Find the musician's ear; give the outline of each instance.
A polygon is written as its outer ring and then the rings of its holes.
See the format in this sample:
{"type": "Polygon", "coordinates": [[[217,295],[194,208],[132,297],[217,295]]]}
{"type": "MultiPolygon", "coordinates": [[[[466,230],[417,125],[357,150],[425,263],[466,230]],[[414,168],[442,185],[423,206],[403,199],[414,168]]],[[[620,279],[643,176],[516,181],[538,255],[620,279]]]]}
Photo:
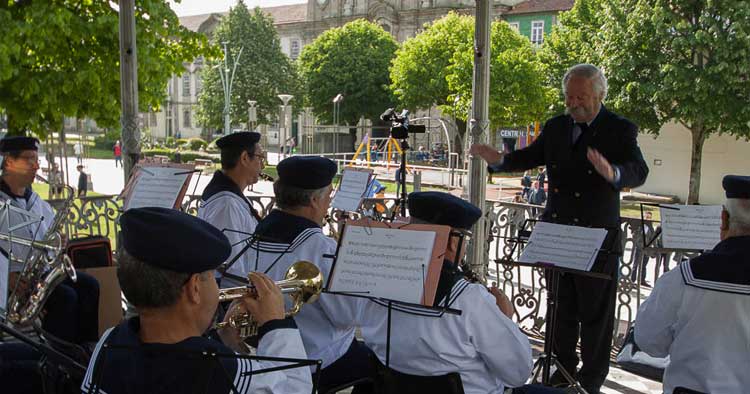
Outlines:
{"type": "Polygon", "coordinates": [[[720,228],[722,232],[727,231],[729,230],[730,222],[730,216],[727,210],[723,208],[721,215],[721,226],[720,228]]]}

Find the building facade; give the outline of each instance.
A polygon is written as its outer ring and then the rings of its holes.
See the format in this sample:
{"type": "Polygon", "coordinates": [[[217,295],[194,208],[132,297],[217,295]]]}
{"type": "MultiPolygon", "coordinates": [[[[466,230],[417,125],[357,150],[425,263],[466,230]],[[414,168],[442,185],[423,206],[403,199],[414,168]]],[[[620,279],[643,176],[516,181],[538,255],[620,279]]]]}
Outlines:
{"type": "MultiPolygon", "coordinates": [[[[274,21],[280,39],[281,51],[294,61],[305,47],[323,32],[329,29],[342,26],[351,21],[362,18],[375,22],[400,42],[416,35],[424,25],[442,17],[452,11],[473,14],[474,0],[310,0],[306,3],[274,7],[262,8],[274,21]]],[[[144,131],[148,131],[153,138],[165,138],[170,136],[180,138],[198,137],[205,133],[203,128],[195,122],[195,113],[200,86],[200,70],[203,66],[201,58],[192,63],[185,64],[185,74],[172,76],[167,87],[168,98],[159,112],[142,113],[144,131]]],[[[543,0],[509,1],[496,1],[493,7],[494,19],[504,19],[534,43],[540,44],[555,22],[558,13],[572,8],[574,0],[543,0]]],[[[225,13],[208,14],[180,17],[181,24],[190,30],[210,35],[216,27],[225,13]]]]}

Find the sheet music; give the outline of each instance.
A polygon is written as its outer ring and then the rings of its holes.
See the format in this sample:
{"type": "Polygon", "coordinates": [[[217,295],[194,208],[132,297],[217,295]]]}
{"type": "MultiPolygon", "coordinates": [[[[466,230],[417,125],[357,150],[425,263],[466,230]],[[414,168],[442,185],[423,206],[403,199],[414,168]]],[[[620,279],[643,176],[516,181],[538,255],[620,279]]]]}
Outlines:
{"type": "Polygon", "coordinates": [[[161,167],[141,167],[139,177],[128,199],[127,209],[143,207],[156,207],[173,208],[181,190],[182,189],[189,174],[186,170],[181,168],[161,167]]]}
{"type": "Polygon", "coordinates": [[[660,210],[662,225],[662,241],[665,248],[700,250],[710,250],[720,242],[721,211],[722,207],[718,205],[661,205],[660,210]]]}
{"type": "Polygon", "coordinates": [[[344,169],[340,185],[331,204],[333,208],[351,212],[356,212],[360,205],[363,197],[368,187],[371,177],[371,172],[349,169],[344,169]]]}
{"type": "Polygon", "coordinates": [[[607,234],[607,230],[598,228],[591,228],[563,225],[544,222],[537,222],[519,260],[526,263],[547,263],[561,267],[584,271],[590,271],[603,242],[607,234]]]}
{"type": "Polygon", "coordinates": [[[356,226],[347,226],[343,237],[342,242],[329,286],[329,290],[339,292],[352,292],[374,297],[379,297],[411,303],[421,303],[427,273],[433,250],[436,234],[430,231],[418,231],[356,226]]]}

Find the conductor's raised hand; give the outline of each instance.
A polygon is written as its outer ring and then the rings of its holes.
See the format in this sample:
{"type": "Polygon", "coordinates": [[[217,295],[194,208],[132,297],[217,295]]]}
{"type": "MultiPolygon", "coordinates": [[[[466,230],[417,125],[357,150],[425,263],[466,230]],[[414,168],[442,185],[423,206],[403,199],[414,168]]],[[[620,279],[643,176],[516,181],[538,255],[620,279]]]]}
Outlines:
{"type": "Polygon", "coordinates": [[[514,311],[514,307],[508,297],[498,288],[494,284],[488,288],[489,292],[494,296],[496,300],[496,304],[503,314],[505,314],[508,318],[512,317],[514,311]]]}
{"type": "Polygon", "coordinates": [[[261,326],[270,320],[283,319],[285,314],[283,296],[280,289],[269,277],[262,273],[254,272],[250,274],[250,280],[255,287],[257,293],[257,297],[244,297],[241,299],[246,308],[252,315],[255,321],[261,326]]]}
{"type": "Polygon", "coordinates": [[[489,164],[493,164],[498,162],[502,159],[502,154],[492,147],[488,145],[484,144],[473,144],[470,148],[469,152],[473,155],[478,155],[489,164]]]}
{"type": "Polygon", "coordinates": [[[614,169],[607,159],[597,150],[592,148],[588,148],[587,153],[587,157],[594,167],[596,171],[610,183],[614,182],[615,172],[614,174],[614,169]]]}

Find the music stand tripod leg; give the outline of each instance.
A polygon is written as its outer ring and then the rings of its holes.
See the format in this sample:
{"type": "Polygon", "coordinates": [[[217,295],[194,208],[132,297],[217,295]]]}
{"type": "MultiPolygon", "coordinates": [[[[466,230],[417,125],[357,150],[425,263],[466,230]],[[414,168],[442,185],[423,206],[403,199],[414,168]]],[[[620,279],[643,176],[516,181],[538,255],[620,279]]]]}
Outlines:
{"type": "Polygon", "coordinates": [[[548,286],[547,299],[547,314],[546,318],[547,328],[545,333],[544,353],[540,355],[534,366],[533,381],[537,381],[538,377],[541,371],[543,385],[549,386],[551,375],[551,366],[554,364],[557,370],[565,380],[569,384],[580,394],[588,394],[587,392],[563,366],[557,359],[553,349],[555,338],[555,334],[558,302],[557,298],[559,286],[560,272],[553,268],[545,270],[548,286]]]}

